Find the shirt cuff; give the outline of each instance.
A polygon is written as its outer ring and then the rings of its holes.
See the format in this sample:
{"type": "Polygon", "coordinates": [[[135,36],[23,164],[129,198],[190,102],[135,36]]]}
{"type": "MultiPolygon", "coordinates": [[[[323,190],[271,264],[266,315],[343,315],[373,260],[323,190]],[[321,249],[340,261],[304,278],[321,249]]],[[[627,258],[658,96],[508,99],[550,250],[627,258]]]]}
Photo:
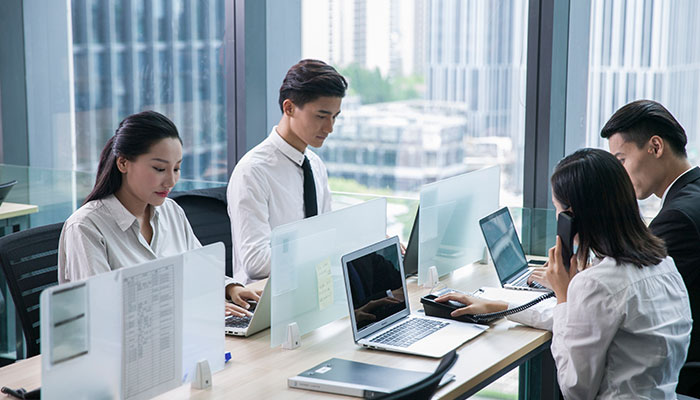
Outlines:
{"type": "Polygon", "coordinates": [[[230,277],[226,276],[225,277],[225,288],[226,288],[230,285],[236,285],[244,287],[246,286],[244,284],[237,281],[230,277]]]}
{"type": "MultiPolygon", "coordinates": [[[[552,313],[556,299],[552,298],[546,300],[520,312],[507,316],[508,321],[509,320],[539,329],[549,330],[550,332],[553,328],[552,313]]],[[[508,303],[508,309],[516,308],[523,304],[518,303],[508,303]]]]}

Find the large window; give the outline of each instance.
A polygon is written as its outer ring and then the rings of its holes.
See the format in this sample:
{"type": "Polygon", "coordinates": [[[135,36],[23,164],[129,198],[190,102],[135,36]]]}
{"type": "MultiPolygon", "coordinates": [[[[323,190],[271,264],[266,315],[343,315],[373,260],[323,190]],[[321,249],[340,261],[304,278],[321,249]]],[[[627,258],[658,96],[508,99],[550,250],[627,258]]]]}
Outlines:
{"type": "MultiPolygon", "coordinates": [[[[388,196],[388,234],[398,234],[406,242],[413,223],[419,190],[422,185],[491,165],[499,165],[501,169],[501,201],[502,205],[523,206],[523,182],[528,0],[485,1],[481,0],[302,0],[302,58],[317,58],[334,65],[349,81],[350,87],[333,132],[321,149],[315,149],[327,165],[331,190],[338,192],[370,193],[388,196]]],[[[517,396],[517,371],[480,395],[517,396]]]]}
{"type": "MultiPolygon", "coordinates": [[[[601,138],[599,132],[603,125],[618,108],[629,102],[640,99],[651,99],[662,103],[678,120],[685,129],[688,139],[687,152],[691,164],[696,165],[700,162],[700,83],[700,4],[695,0],[661,1],[645,0],[625,1],[592,0],[591,7],[587,123],[587,146],[608,149],[607,141],[601,138]]],[[[644,216],[653,217],[660,207],[660,200],[652,195],[648,200],[641,202],[644,216]]]]}
{"type": "MultiPolygon", "coordinates": [[[[481,1],[413,0],[302,0],[302,57],[321,59],[335,66],[349,81],[350,87],[334,131],[321,149],[317,150],[329,169],[331,190],[342,192],[357,191],[416,199],[421,185],[491,165],[501,166],[501,204],[522,206],[523,177],[528,0],[481,1]]],[[[398,207],[396,217],[416,211],[398,207]]],[[[413,218],[408,217],[409,224],[400,232],[407,236],[413,218]]]]}
{"type": "MultiPolygon", "coordinates": [[[[56,168],[95,171],[103,146],[125,116],[144,110],[157,110],[175,121],[183,140],[182,178],[227,181],[227,168],[225,91],[223,41],[225,21],[224,0],[72,0],[63,3],[66,19],[51,16],[48,20],[51,25],[66,24],[50,29],[67,34],[48,38],[50,47],[64,49],[63,53],[53,55],[58,65],[41,65],[42,57],[28,58],[28,69],[37,74],[27,77],[29,87],[43,75],[51,76],[46,83],[28,94],[39,99],[29,102],[30,121],[44,119],[66,121],[65,127],[53,125],[55,130],[65,132],[73,144],[69,147],[57,147],[53,150],[61,156],[48,154],[52,162],[40,159],[32,160],[32,165],[56,168]],[[43,96],[53,96],[53,88],[66,86],[60,101],[70,103],[70,116],[43,113],[32,106],[43,96]]],[[[26,30],[29,38],[45,22],[34,14],[25,12],[26,30]]],[[[40,144],[50,132],[32,132],[30,122],[30,151],[46,151],[40,144]]],[[[26,44],[28,54],[38,54],[46,43],[30,40],[26,44]]]]}

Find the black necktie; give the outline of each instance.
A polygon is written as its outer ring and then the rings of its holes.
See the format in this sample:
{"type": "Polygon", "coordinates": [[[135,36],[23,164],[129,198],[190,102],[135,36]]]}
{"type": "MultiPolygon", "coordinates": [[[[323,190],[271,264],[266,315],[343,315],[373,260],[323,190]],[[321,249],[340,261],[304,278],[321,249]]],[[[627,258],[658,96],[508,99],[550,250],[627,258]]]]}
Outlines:
{"type": "Polygon", "coordinates": [[[304,183],[303,187],[304,191],[303,197],[304,197],[305,218],[316,216],[318,214],[317,205],[317,199],[313,173],[308,159],[305,155],[302,165],[304,179],[304,183]]]}

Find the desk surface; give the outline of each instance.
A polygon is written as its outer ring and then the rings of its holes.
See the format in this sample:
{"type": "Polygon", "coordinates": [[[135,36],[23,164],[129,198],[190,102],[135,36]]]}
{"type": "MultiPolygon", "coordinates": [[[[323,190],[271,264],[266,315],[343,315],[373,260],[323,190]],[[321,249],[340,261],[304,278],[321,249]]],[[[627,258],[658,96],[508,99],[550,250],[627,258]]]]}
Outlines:
{"type": "Polygon", "coordinates": [[[34,205],[23,204],[7,202],[3,202],[0,206],[0,219],[4,219],[16,217],[30,214],[38,212],[38,206],[34,205]]]}
{"type": "MultiPolygon", "coordinates": [[[[341,358],[387,366],[423,371],[433,371],[439,360],[396,353],[364,349],[356,346],[353,341],[348,317],[333,322],[302,337],[301,347],[294,350],[270,348],[270,330],[265,330],[248,338],[226,337],[226,349],[232,353],[232,359],[224,369],[213,376],[213,387],[208,390],[197,390],[185,385],[158,397],[172,399],[190,398],[217,399],[229,398],[233,392],[240,398],[273,398],[296,399],[337,397],[348,398],[304,390],[287,388],[286,379],[332,357],[341,358]]],[[[456,376],[455,380],[439,390],[435,398],[452,399],[473,388],[494,374],[525,356],[551,339],[551,332],[533,329],[501,319],[479,336],[461,346],[458,351],[460,357],[450,372],[456,376]]],[[[40,386],[41,364],[40,355],[0,369],[0,385],[14,388],[23,387],[30,389],[40,386]]],[[[481,286],[496,286],[498,281],[492,266],[475,264],[456,271],[440,283],[464,291],[472,291],[481,286]]],[[[412,310],[420,309],[419,297],[428,294],[429,290],[418,287],[414,278],[408,282],[412,310]]]]}

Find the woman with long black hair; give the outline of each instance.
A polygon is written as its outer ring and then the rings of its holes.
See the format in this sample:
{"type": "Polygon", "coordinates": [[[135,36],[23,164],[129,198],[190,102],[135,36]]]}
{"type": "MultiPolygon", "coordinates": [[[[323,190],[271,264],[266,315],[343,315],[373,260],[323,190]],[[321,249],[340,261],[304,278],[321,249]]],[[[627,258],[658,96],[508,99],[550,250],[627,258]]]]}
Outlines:
{"type": "MultiPolygon", "coordinates": [[[[568,211],[573,214],[576,223],[578,251],[571,257],[569,272],[563,266],[560,237],[549,253],[549,265],[534,276],[535,280],[550,287],[556,293],[556,301],[508,317],[517,322],[552,331],[551,351],[556,363],[559,384],[565,399],[642,399],[674,398],[679,373],[687,355],[692,321],[687,291],[671,257],[667,256],[663,241],[652,235],[641,218],[633,187],[628,175],[618,160],[608,152],[596,149],[582,149],[566,157],[557,165],[551,178],[553,202],[557,212],[568,211]]],[[[465,295],[452,293],[441,297],[438,301],[456,300],[468,305],[455,311],[452,315],[473,314],[501,311],[510,307],[507,303],[480,299],[465,295]]]]}
{"type": "MultiPolygon", "coordinates": [[[[82,207],[72,214],[64,225],[59,242],[58,273],[59,283],[81,280],[100,273],[136,265],[161,257],[174,255],[201,247],[182,209],[167,195],[179,179],[182,156],[182,143],[176,126],[166,117],[154,111],[146,111],[126,117],[106,144],[101,154],[95,185],[82,207]]],[[[239,316],[250,315],[247,300],[259,300],[258,294],[226,277],[225,294],[233,303],[226,303],[226,313],[239,316]]]]}

